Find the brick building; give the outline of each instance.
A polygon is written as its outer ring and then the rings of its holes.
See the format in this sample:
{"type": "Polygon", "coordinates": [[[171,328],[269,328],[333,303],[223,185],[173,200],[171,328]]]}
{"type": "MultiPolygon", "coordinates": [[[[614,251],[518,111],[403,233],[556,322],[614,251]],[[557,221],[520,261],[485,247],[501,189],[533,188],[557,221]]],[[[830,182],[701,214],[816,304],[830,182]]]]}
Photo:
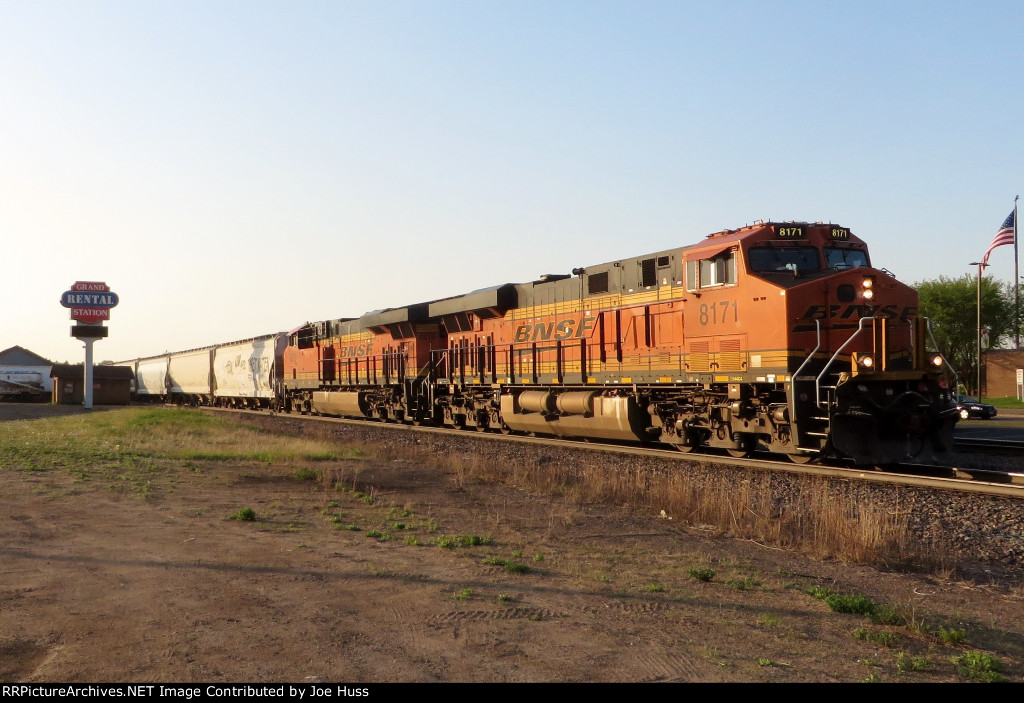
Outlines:
{"type": "Polygon", "coordinates": [[[1018,395],[1016,376],[1017,369],[1024,369],[1024,350],[1009,350],[998,349],[985,352],[983,359],[984,371],[983,396],[989,398],[1014,397],[1018,395]]]}

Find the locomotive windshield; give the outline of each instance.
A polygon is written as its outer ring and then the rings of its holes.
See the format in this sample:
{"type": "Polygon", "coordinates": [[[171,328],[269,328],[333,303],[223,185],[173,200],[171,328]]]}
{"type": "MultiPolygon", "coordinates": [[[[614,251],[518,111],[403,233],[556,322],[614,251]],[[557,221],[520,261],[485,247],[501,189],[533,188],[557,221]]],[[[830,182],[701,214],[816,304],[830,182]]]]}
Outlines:
{"type": "Polygon", "coordinates": [[[827,268],[846,269],[869,266],[867,252],[861,249],[837,248],[826,247],[824,250],[827,268]]]}
{"type": "Polygon", "coordinates": [[[822,267],[818,248],[809,247],[756,247],[749,249],[748,256],[750,270],[754,272],[794,272],[803,273],[819,271],[822,267]]]}

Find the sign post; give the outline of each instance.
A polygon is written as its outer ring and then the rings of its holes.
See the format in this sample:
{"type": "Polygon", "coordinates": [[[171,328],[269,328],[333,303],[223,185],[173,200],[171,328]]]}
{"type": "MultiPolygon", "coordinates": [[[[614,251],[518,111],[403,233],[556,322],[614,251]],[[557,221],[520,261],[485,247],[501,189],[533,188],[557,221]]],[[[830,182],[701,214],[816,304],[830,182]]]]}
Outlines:
{"type": "Polygon", "coordinates": [[[85,343],[83,404],[86,409],[93,409],[93,345],[95,341],[108,336],[108,329],[103,326],[103,320],[110,320],[110,309],[118,305],[119,299],[104,282],[78,281],[73,284],[69,290],[62,295],[61,304],[70,310],[70,318],[79,323],[71,328],[71,335],[85,343]]]}

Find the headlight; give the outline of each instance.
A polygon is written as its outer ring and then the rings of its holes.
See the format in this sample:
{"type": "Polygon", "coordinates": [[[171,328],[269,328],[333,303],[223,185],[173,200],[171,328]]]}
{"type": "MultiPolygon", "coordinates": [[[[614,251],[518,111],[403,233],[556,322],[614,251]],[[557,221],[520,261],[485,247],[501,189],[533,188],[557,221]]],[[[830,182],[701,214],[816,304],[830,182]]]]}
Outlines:
{"type": "Polygon", "coordinates": [[[932,365],[936,367],[941,367],[943,364],[943,357],[940,355],[935,355],[931,360],[932,365]]]}
{"type": "Polygon", "coordinates": [[[872,356],[868,354],[863,355],[858,358],[858,363],[862,366],[867,369],[873,368],[874,364],[874,360],[872,356]]]}
{"type": "Polygon", "coordinates": [[[873,299],[874,295],[874,294],[873,290],[869,289],[865,289],[863,293],[863,297],[865,300],[869,300],[873,299]]]}

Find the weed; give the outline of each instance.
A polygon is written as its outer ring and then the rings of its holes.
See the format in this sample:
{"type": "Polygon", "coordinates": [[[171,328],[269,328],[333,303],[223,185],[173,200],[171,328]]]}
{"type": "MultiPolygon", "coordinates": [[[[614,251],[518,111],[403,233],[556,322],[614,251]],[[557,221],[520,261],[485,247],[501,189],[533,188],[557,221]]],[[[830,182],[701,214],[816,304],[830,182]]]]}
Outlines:
{"type": "Polygon", "coordinates": [[[390,541],[393,537],[388,533],[383,531],[377,530],[369,530],[364,533],[367,537],[375,538],[382,542],[386,541],[390,541]]]}
{"type": "Polygon", "coordinates": [[[327,504],[326,508],[335,508],[339,507],[339,503],[336,501],[331,501],[327,504]]]}
{"type": "Polygon", "coordinates": [[[751,577],[745,577],[741,579],[731,579],[726,582],[726,584],[742,591],[750,590],[761,585],[759,581],[751,577]]]}
{"type": "Polygon", "coordinates": [[[499,602],[514,602],[518,599],[516,596],[508,594],[499,594],[497,598],[499,602]]]}
{"type": "Polygon", "coordinates": [[[770,659],[766,658],[759,658],[757,662],[759,666],[764,667],[773,667],[777,664],[770,659]]]}
{"type": "Polygon", "coordinates": [[[832,593],[824,598],[825,602],[833,612],[866,615],[871,615],[875,610],[876,606],[873,601],[862,595],[858,594],[849,595],[845,594],[832,593]]]}
{"type": "Polygon", "coordinates": [[[1002,668],[1002,662],[996,657],[985,652],[973,651],[950,659],[957,667],[960,675],[976,681],[993,683],[1006,681],[1004,677],[998,673],[1002,668]]]}
{"type": "Polygon", "coordinates": [[[461,536],[455,535],[440,535],[437,539],[437,545],[442,548],[451,549],[457,547],[462,547],[486,545],[492,544],[492,540],[491,536],[465,535],[461,536]]]}
{"type": "Polygon", "coordinates": [[[474,595],[473,590],[469,588],[465,588],[460,591],[455,593],[453,596],[456,600],[467,601],[471,599],[474,595]]]}
{"type": "Polygon", "coordinates": [[[407,535],[404,540],[405,544],[412,546],[419,546],[422,544],[419,540],[416,535],[407,535]]]}
{"type": "Polygon", "coordinates": [[[513,573],[530,573],[530,568],[528,565],[503,559],[498,557],[490,557],[483,560],[483,564],[501,566],[506,572],[513,573]]]}
{"type": "Polygon", "coordinates": [[[886,632],[874,632],[866,628],[861,627],[854,630],[853,637],[858,640],[872,642],[888,647],[896,646],[900,641],[900,637],[898,634],[886,632]]]}
{"type": "Polygon", "coordinates": [[[246,507],[239,510],[231,516],[231,519],[242,521],[256,521],[256,514],[254,510],[248,507],[246,507]]]}
{"type": "Polygon", "coordinates": [[[397,531],[405,530],[407,529],[407,525],[405,523],[397,522],[393,523],[392,527],[397,531]]]}
{"type": "Polygon", "coordinates": [[[966,643],[966,630],[962,629],[948,628],[940,626],[938,634],[943,643],[953,646],[960,646],[966,643]]]}
{"type": "Polygon", "coordinates": [[[314,470],[304,467],[295,472],[295,478],[302,480],[318,480],[320,477],[320,473],[314,470]]]}
{"type": "Polygon", "coordinates": [[[692,576],[692,577],[704,582],[710,582],[716,574],[714,570],[704,567],[695,567],[688,569],[687,573],[692,576]]]}
{"type": "Polygon", "coordinates": [[[434,518],[428,518],[426,524],[426,528],[427,532],[432,533],[436,532],[439,528],[438,521],[434,518]]]}
{"type": "Polygon", "coordinates": [[[897,657],[897,671],[901,673],[907,671],[929,671],[932,667],[927,657],[914,657],[904,652],[900,652],[897,657]]]}
{"type": "Polygon", "coordinates": [[[361,529],[360,527],[354,524],[347,524],[349,525],[345,525],[342,529],[350,531],[360,531],[361,529]]]}
{"type": "Polygon", "coordinates": [[[515,550],[517,551],[512,552],[512,556],[515,558],[521,558],[524,551],[520,550],[515,550]]]}
{"type": "Polygon", "coordinates": [[[763,625],[770,626],[777,626],[781,624],[781,620],[777,616],[770,614],[764,613],[766,614],[761,614],[758,618],[758,622],[763,625]]]}
{"type": "Polygon", "coordinates": [[[869,676],[859,682],[861,683],[881,683],[883,679],[874,674],[870,674],[869,676]]]}
{"type": "Polygon", "coordinates": [[[819,586],[813,586],[806,589],[805,593],[816,599],[823,600],[833,593],[830,589],[819,586]]]}
{"type": "Polygon", "coordinates": [[[493,541],[490,535],[483,536],[473,535],[466,535],[457,538],[460,546],[471,546],[490,545],[493,541]]]}
{"type": "Polygon", "coordinates": [[[665,591],[665,587],[659,583],[652,583],[641,589],[646,592],[653,593],[660,593],[665,591]]]}
{"type": "Polygon", "coordinates": [[[533,561],[537,563],[544,561],[544,556],[542,553],[538,553],[533,557],[533,561]]]}
{"type": "Polygon", "coordinates": [[[907,617],[898,609],[888,605],[878,605],[870,615],[872,622],[876,624],[900,627],[907,625],[908,621],[907,617]]]}

